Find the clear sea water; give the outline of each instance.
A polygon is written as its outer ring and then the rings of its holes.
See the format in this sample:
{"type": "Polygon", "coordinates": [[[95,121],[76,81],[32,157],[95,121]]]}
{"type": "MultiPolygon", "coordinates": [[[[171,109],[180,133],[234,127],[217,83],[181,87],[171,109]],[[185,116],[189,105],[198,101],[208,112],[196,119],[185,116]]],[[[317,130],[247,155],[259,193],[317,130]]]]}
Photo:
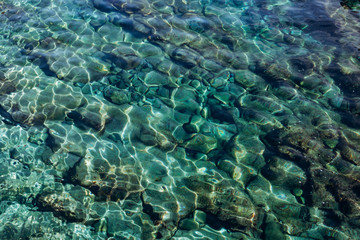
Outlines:
{"type": "Polygon", "coordinates": [[[360,239],[360,4],[358,0],[87,0],[2,0],[0,6],[0,240],[37,239],[151,240],[156,239],[197,240],[251,240],[360,239]]]}

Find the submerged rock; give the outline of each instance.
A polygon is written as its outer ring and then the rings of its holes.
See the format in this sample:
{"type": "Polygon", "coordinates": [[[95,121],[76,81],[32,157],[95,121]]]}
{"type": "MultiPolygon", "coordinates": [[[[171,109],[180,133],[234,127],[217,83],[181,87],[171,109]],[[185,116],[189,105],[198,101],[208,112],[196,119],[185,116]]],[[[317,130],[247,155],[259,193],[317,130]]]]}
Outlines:
{"type": "Polygon", "coordinates": [[[237,230],[253,228],[260,220],[255,208],[248,197],[238,189],[226,186],[224,182],[216,184],[211,181],[211,178],[204,176],[193,176],[184,179],[185,185],[190,189],[198,193],[197,204],[198,208],[215,215],[217,219],[228,224],[231,229],[236,231],[237,230]]]}
{"type": "Polygon", "coordinates": [[[198,133],[185,143],[185,148],[203,153],[207,153],[216,148],[217,146],[217,142],[216,138],[199,133],[198,133]]]}
{"type": "Polygon", "coordinates": [[[113,103],[120,105],[130,102],[129,93],[126,91],[110,87],[106,89],[104,89],[104,97],[113,103]]]}
{"type": "Polygon", "coordinates": [[[340,5],[295,1],[241,1],[237,0],[201,1],[100,0],[82,1],[43,0],[39,1],[2,1],[0,19],[1,30],[0,69],[0,223],[0,239],[196,239],[287,239],[291,238],[334,239],[355,239],[359,236],[360,142],[359,60],[357,52],[359,40],[355,1],[342,1],[342,5],[354,11],[344,10],[340,5]]]}

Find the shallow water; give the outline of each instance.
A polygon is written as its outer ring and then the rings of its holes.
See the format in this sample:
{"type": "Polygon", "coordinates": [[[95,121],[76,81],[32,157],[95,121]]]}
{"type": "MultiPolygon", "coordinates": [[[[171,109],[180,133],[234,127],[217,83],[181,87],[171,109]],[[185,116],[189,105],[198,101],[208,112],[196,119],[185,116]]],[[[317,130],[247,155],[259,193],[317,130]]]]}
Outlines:
{"type": "Polygon", "coordinates": [[[316,1],[254,0],[95,0],[91,1],[35,0],[6,0],[0,2],[0,153],[0,239],[270,239],[359,239],[360,235],[360,5],[358,0],[320,0],[316,1]]]}

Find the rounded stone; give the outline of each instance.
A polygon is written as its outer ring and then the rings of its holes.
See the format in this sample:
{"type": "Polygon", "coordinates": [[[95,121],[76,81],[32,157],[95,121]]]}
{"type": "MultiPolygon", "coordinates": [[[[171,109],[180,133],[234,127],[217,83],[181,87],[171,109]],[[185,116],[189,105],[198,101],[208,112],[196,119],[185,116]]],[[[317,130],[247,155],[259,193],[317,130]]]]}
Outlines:
{"type": "Polygon", "coordinates": [[[156,71],[151,71],[150,73],[146,74],[145,79],[144,77],[144,82],[149,86],[160,86],[165,85],[169,83],[169,77],[156,71]]]}
{"type": "Polygon", "coordinates": [[[303,190],[298,188],[294,188],[296,189],[293,189],[293,194],[297,197],[301,197],[303,193],[303,190]]]}
{"type": "Polygon", "coordinates": [[[184,219],[186,220],[182,220],[179,225],[179,228],[185,230],[194,230],[199,228],[199,224],[193,220],[191,219],[184,219]]]}
{"type": "Polygon", "coordinates": [[[188,141],[186,142],[185,147],[191,150],[198,151],[203,153],[207,153],[216,148],[217,144],[217,140],[213,137],[209,136],[199,133],[200,134],[197,134],[192,138],[188,141]]]}
{"type": "Polygon", "coordinates": [[[118,89],[111,87],[109,87],[104,90],[104,97],[111,102],[115,104],[121,105],[130,102],[130,99],[127,91],[118,89]]]}

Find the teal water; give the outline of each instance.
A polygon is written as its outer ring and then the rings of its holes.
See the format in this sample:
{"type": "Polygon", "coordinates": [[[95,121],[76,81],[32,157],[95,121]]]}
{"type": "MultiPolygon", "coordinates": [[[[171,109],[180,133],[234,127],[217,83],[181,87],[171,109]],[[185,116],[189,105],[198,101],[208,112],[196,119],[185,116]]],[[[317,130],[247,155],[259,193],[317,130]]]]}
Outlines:
{"type": "Polygon", "coordinates": [[[256,239],[279,240],[332,239],[360,239],[360,4],[358,0],[140,0],[2,0],[0,7],[0,239],[52,239],[132,239],[221,240],[256,239]]]}

